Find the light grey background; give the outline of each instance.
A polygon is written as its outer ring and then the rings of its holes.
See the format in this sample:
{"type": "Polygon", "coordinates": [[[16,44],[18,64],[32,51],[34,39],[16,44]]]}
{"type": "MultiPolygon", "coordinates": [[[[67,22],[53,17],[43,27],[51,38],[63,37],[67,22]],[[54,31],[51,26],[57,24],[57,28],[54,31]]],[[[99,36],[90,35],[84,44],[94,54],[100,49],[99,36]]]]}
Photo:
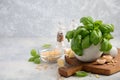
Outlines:
{"type": "Polygon", "coordinates": [[[55,34],[58,26],[58,22],[60,22],[67,27],[68,29],[72,20],[72,19],[76,19],[77,23],[78,23],[80,18],[84,16],[91,16],[96,19],[101,19],[106,23],[111,23],[115,25],[115,33],[114,35],[116,36],[120,34],[119,31],[120,31],[119,26],[120,28],[120,15],[119,17],[120,11],[120,1],[118,0],[0,0],[0,37],[41,37],[45,36],[50,37],[54,37],[57,35],[55,34]]]}
{"type": "MultiPolygon", "coordinates": [[[[104,21],[106,23],[111,23],[115,25],[114,38],[111,42],[113,46],[118,47],[120,48],[120,36],[119,38],[120,32],[120,28],[119,30],[120,24],[120,15],[119,17],[120,11],[120,0],[0,0],[0,80],[52,80],[58,80],[56,75],[57,71],[57,65],[55,64],[50,64],[53,68],[52,70],[50,67],[46,70],[43,70],[39,71],[35,69],[36,65],[28,62],[28,58],[30,57],[30,50],[33,48],[38,49],[45,43],[50,43],[55,45],[56,43],[56,33],[58,29],[58,22],[60,22],[66,27],[66,31],[71,28],[71,21],[74,19],[76,23],[79,23],[79,19],[84,16],[91,16],[95,19],[100,19],[104,21]]],[[[88,76],[84,78],[80,78],[74,77],[67,78],[64,80],[115,80],[119,80],[120,78],[120,73],[116,73],[116,74],[109,76],[102,76],[101,74],[99,79],[97,78],[93,75],[92,77],[88,76]]]]}

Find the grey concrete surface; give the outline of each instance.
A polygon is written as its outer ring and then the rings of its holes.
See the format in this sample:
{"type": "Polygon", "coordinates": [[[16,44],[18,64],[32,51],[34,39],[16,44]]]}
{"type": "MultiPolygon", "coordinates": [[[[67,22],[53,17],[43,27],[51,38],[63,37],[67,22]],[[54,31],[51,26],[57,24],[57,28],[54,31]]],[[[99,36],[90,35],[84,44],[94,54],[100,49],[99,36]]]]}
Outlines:
{"type": "MultiPolygon", "coordinates": [[[[30,50],[33,48],[37,49],[41,49],[41,46],[45,43],[53,43],[55,44],[54,40],[50,40],[47,38],[4,38],[0,39],[0,80],[58,80],[57,69],[57,64],[48,64],[47,63],[48,67],[47,69],[41,68],[40,70],[36,69],[36,66],[38,65],[28,62],[28,60],[30,57],[30,50]]],[[[90,74],[86,77],[83,77],[79,78],[74,76],[67,78],[62,79],[65,80],[119,80],[120,78],[120,72],[117,73],[109,76],[100,75],[99,74],[100,78],[96,78],[95,74],[90,74]]],[[[117,41],[113,43],[117,45],[118,46],[120,46],[120,43],[117,43],[117,41]]],[[[43,61],[42,64],[45,64],[43,61]]]]}
{"type": "MultiPolygon", "coordinates": [[[[26,62],[30,56],[29,53],[32,48],[40,49],[41,45],[45,43],[50,43],[54,45],[56,45],[56,33],[58,29],[58,23],[60,22],[65,26],[66,30],[70,29],[71,21],[74,19],[77,24],[79,24],[79,19],[84,16],[91,16],[96,19],[101,19],[106,23],[111,23],[115,25],[114,38],[111,42],[113,46],[118,47],[120,48],[120,42],[119,44],[120,36],[120,28],[119,30],[120,24],[120,15],[119,17],[120,11],[120,0],[0,0],[0,80],[58,80],[57,77],[57,65],[55,64],[50,64],[48,69],[39,71],[35,69],[36,65],[31,63],[26,62]],[[50,68],[52,65],[53,69],[50,68]]],[[[74,77],[66,78],[63,80],[119,80],[120,78],[120,73],[116,73],[116,74],[110,76],[106,76],[100,75],[100,78],[96,78],[93,74],[92,77],[88,76],[84,78],[80,78],[74,77]]]]}

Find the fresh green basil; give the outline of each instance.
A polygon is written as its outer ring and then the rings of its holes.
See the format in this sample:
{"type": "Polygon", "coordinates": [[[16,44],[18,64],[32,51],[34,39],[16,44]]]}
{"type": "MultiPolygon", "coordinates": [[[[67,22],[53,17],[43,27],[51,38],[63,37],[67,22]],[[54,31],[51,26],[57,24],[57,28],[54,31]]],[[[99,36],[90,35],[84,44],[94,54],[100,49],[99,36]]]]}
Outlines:
{"type": "Polygon", "coordinates": [[[84,77],[88,75],[88,73],[84,71],[78,71],[74,74],[78,77],[84,77]]]}
{"type": "Polygon", "coordinates": [[[75,36],[80,35],[82,35],[82,39],[83,38],[90,33],[89,32],[86,28],[83,27],[83,28],[76,29],[75,34],[75,36]]]}
{"type": "Polygon", "coordinates": [[[96,44],[97,46],[98,42],[99,44],[102,38],[102,34],[100,30],[93,30],[90,35],[90,40],[95,46],[96,44]]]}
{"type": "Polygon", "coordinates": [[[92,17],[88,16],[86,17],[82,17],[80,20],[80,22],[84,24],[85,25],[94,23],[93,22],[93,21],[92,17]]]}
{"type": "Polygon", "coordinates": [[[114,31],[114,25],[110,24],[102,24],[100,27],[101,32],[104,33],[109,33],[114,31]]]}
{"type": "Polygon", "coordinates": [[[100,29],[98,28],[102,25],[102,21],[100,20],[96,20],[93,25],[94,25],[94,29],[100,29]]]}
{"type": "Polygon", "coordinates": [[[111,33],[105,33],[103,34],[103,38],[109,39],[107,40],[113,39],[113,37],[111,33]]]}
{"type": "Polygon", "coordinates": [[[45,48],[49,48],[53,45],[49,44],[43,44],[42,47],[45,48]]]}
{"type": "Polygon", "coordinates": [[[85,28],[88,30],[93,30],[94,29],[94,25],[90,23],[86,25],[85,24],[85,28]]]}
{"type": "Polygon", "coordinates": [[[91,44],[90,43],[90,39],[89,35],[87,36],[83,39],[82,40],[82,44],[81,44],[83,49],[84,49],[88,48],[91,44]]]}
{"type": "Polygon", "coordinates": [[[74,31],[68,31],[66,34],[65,39],[66,37],[69,43],[70,39],[72,39],[74,34],[74,31]]]}
{"type": "Polygon", "coordinates": [[[107,52],[110,50],[111,50],[112,46],[110,42],[108,41],[110,40],[104,39],[103,38],[103,43],[102,41],[100,51],[107,52]]]}
{"type": "Polygon", "coordinates": [[[31,56],[36,56],[37,55],[37,51],[34,49],[32,49],[30,53],[31,53],[31,56]]]}
{"type": "Polygon", "coordinates": [[[36,64],[40,64],[41,60],[40,62],[40,56],[35,49],[32,49],[30,53],[32,57],[31,57],[27,60],[30,62],[34,62],[36,64]]]}
{"type": "Polygon", "coordinates": [[[76,36],[78,37],[72,39],[71,44],[71,48],[76,54],[80,56],[83,55],[83,51],[81,45],[81,35],[76,36]]]}
{"type": "Polygon", "coordinates": [[[84,24],[81,26],[79,26],[75,29],[71,30],[66,33],[66,37],[69,43],[70,39],[71,41],[71,48],[77,55],[82,56],[83,54],[83,50],[90,47],[92,44],[95,45],[100,44],[101,46],[100,51],[105,52],[111,51],[109,50],[113,47],[112,46],[110,42],[110,39],[113,39],[113,37],[111,33],[112,32],[114,31],[114,25],[112,24],[107,24],[103,23],[103,21],[102,20],[98,20],[94,21],[92,17],[88,16],[87,17],[83,17],[80,19],[80,23],[84,24]]]}

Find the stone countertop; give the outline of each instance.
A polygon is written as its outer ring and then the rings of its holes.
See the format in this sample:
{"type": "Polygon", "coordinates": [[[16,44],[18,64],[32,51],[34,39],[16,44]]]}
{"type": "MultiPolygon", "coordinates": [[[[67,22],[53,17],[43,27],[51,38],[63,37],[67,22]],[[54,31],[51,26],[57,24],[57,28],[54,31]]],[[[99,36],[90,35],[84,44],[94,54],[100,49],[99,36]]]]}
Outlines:
{"type": "MultiPolygon", "coordinates": [[[[1,38],[0,41],[0,80],[41,80],[58,80],[57,68],[57,64],[47,64],[42,62],[42,66],[46,66],[48,67],[44,67],[40,68],[40,66],[32,63],[28,62],[28,57],[29,59],[30,55],[29,53],[32,48],[39,49],[40,49],[41,45],[45,43],[55,43],[54,40],[50,40],[46,38],[1,38]],[[39,69],[35,69],[38,68],[39,66],[39,69]]],[[[119,80],[120,78],[120,72],[117,73],[110,76],[106,76],[100,75],[99,74],[100,78],[96,78],[95,75],[96,74],[89,74],[89,76],[81,78],[78,78],[73,76],[68,78],[64,78],[64,80],[95,80],[119,80]]],[[[119,46],[120,46],[120,44],[118,44],[117,40],[112,44],[116,44],[119,46]]]]}
{"type": "MultiPolygon", "coordinates": [[[[120,25],[120,15],[119,17],[120,11],[120,0],[69,0],[0,0],[0,80],[58,80],[57,75],[57,65],[55,64],[44,64],[48,66],[46,70],[44,68],[40,70],[36,69],[37,65],[32,63],[27,62],[30,55],[29,53],[32,48],[39,49],[40,49],[41,45],[45,43],[51,43],[55,45],[55,40],[54,38],[58,29],[58,22],[60,22],[64,25],[66,29],[70,29],[70,27],[72,19],[74,19],[75,23],[79,23],[79,19],[84,16],[91,16],[95,19],[99,19],[104,21],[106,23],[111,23],[115,25],[115,30],[113,34],[114,38],[115,39],[111,41],[114,47],[120,47],[119,39],[120,31],[119,27],[120,25]],[[36,37],[41,37],[39,38],[34,38],[36,37]]],[[[115,80],[119,80],[120,78],[120,73],[117,73],[110,76],[104,76],[100,75],[100,78],[97,78],[93,75],[82,78],[78,78],[74,77],[64,78],[64,80],[115,80]]]]}

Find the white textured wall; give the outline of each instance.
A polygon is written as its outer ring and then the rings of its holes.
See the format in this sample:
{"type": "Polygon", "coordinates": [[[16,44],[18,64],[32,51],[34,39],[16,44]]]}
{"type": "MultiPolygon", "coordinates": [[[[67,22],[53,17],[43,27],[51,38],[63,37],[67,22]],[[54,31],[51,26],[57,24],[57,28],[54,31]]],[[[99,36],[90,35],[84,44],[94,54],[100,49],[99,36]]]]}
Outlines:
{"type": "Polygon", "coordinates": [[[88,15],[93,17],[96,19],[101,19],[105,21],[107,23],[113,23],[115,26],[115,34],[114,32],[115,37],[120,35],[119,31],[120,31],[119,26],[120,28],[120,0],[0,0],[0,37],[42,37],[46,35],[48,37],[52,37],[56,36],[57,25],[60,20],[67,28],[69,26],[72,19],[76,19],[79,20],[82,16],[86,16],[88,15]]]}

